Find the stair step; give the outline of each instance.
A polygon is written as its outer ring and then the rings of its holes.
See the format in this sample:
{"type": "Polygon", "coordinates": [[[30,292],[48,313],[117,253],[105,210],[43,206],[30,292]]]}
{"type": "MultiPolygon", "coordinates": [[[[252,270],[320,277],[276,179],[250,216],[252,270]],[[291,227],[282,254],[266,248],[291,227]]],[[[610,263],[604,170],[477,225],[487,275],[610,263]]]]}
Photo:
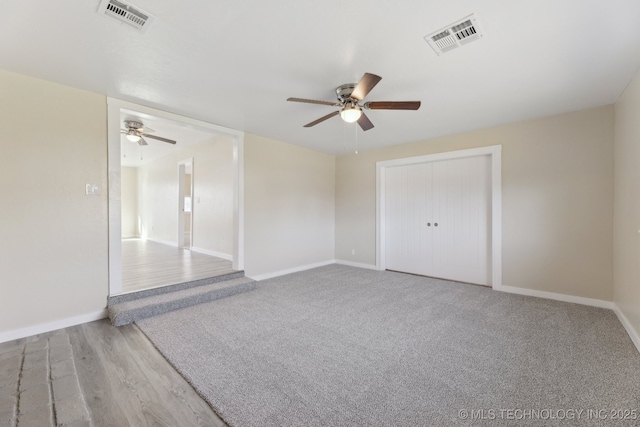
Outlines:
{"type": "Polygon", "coordinates": [[[108,301],[108,305],[116,304],[137,299],[146,298],[150,296],[173,292],[185,289],[219,282],[237,278],[244,277],[244,270],[236,271],[235,272],[213,277],[159,287],[109,297],[108,301]]]}
{"type": "Polygon", "coordinates": [[[257,283],[252,279],[243,276],[209,284],[190,287],[152,295],[126,301],[115,302],[110,298],[108,306],[109,317],[114,326],[121,326],[149,317],[190,306],[215,300],[255,289],[257,283]]]}

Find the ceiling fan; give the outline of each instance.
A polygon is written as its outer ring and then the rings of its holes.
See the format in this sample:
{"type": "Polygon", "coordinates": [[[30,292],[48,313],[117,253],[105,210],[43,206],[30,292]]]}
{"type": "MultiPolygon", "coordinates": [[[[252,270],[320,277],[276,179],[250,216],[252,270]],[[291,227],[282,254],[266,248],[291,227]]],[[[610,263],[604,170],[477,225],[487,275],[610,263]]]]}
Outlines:
{"type": "Polygon", "coordinates": [[[131,120],[125,120],[124,123],[125,129],[121,129],[121,133],[126,135],[127,139],[133,142],[137,142],[140,146],[148,145],[148,143],[142,138],[143,136],[149,138],[172,144],[176,144],[176,141],[161,137],[148,134],[151,132],[155,132],[154,130],[149,128],[145,128],[142,122],[131,120]]]}
{"type": "Polygon", "coordinates": [[[337,102],[314,100],[299,98],[288,98],[287,101],[326,105],[340,108],[340,111],[335,111],[305,125],[304,127],[311,127],[339,114],[344,121],[350,123],[357,122],[364,132],[375,127],[362,110],[418,110],[421,104],[421,101],[374,101],[362,102],[368,93],[374,88],[381,79],[381,77],[370,73],[365,73],[358,83],[344,84],[336,88],[337,102]]]}

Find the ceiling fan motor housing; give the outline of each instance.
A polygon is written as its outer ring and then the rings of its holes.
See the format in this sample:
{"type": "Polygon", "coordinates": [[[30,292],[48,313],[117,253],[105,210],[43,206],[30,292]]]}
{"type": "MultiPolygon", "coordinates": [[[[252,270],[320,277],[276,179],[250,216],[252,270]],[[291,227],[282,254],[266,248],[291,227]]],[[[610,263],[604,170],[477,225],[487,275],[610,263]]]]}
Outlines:
{"type": "Polygon", "coordinates": [[[356,87],[356,83],[352,83],[348,84],[344,84],[336,88],[336,91],[338,99],[343,105],[349,103],[356,103],[357,105],[358,100],[351,98],[351,95],[356,87]]]}
{"type": "Polygon", "coordinates": [[[125,126],[129,129],[133,129],[137,130],[145,128],[144,127],[143,123],[136,121],[128,120],[124,122],[125,126]]]}

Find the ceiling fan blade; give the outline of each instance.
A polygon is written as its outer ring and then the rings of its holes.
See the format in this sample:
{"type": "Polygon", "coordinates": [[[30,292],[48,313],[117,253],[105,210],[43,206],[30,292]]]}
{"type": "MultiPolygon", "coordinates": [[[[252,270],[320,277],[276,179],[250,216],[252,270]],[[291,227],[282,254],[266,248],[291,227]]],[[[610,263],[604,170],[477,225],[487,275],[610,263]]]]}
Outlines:
{"type": "Polygon", "coordinates": [[[145,133],[142,135],[148,138],[154,139],[172,144],[176,144],[176,141],[164,138],[158,136],[150,135],[145,133]]]}
{"type": "Polygon", "coordinates": [[[365,73],[356,86],[351,95],[351,98],[354,98],[360,101],[362,101],[367,95],[377,84],[381,79],[381,77],[374,74],[365,73]]]}
{"type": "Polygon", "coordinates": [[[298,98],[288,98],[287,101],[296,102],[307,103],[325,105],[334,106],[338,106],[340,105],[335,102],[324,101],[298,98]]]}
{"type": "Polygon", "coordinates": [[[142,133],[151,133],[155,132],[155,130],[147,127],[146,126],[143,128],[137,130],[144,132],[142,133]]]}
{"type": "Polygon", "coordinates": [[[149,144],[141,137],[140,138],[138,141],[138,144],[141,146],[145,146],[149,144]]]}
{"type": "Polygon", "coordinates": [[[371,130],[374,126],[368,117],[362,112],[361,116],[358,120],[357,122],[363,131],[371,130]]]}
{"type": "Polygon", "coordinates": [[[387,110],[418,110],[421,105],[421,101],[374,101],[372,102],[366,102],[364,105],[365,108],[373,110],[378,110],[382,109],[387,110]]]}
{"type": "Polygon", "coordinates": [[[335,111],[318,119],[303,126],[306,127],[311,127],[316,125],[322,122],[339,114],[339,111],[335,111]]]}

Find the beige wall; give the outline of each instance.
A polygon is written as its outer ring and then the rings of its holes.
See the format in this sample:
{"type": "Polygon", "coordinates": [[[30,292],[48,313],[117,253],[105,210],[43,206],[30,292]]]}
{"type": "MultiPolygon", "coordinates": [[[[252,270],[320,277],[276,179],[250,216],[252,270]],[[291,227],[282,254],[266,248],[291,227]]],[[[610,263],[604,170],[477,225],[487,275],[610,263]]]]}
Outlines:
{"type": "Polygon", "coordinates": [[[615,257],[614,270],[614,300],[635,331],[640,336],[640,73],[639,71],[624,92],[615,107],[615,156],[614,253],[615,257]]]}
{"type": "Polygon", "coordinates": [[[503,248],[503,285],[605,300],[612,300],[613,149],[613,106],[598,108],[415,143],[367,151],[338,157],[336,163],[336,259],[375,265],[375,163],[379,161],[498,144],[502,144],[503,248]]]}
{"type": "Polygon", "coordinates": [[[230,137],[217,136],[208,142],[198,144],[199,150],[198,156],[194,162],[193,174],[194,182],[194,191],[192,203],[193,209],[193,247],[232,256],[233,251],[233,141],[230,137]]]}
{"type": "Polygon", "coordinates": [[[134,167],[121,167],[121,210],[122,208],[121,219],[122,237],[125,238],[139,237],[138,216],[138,170],[134,167]]]}
{"type": "Polygon", "coordinates": [[[245,252],[246,274],[252,277],[334,259],[334,235],[335,157],[276,141],[249,134],[245,136],[245,252]]]}
{"type": "Polygon", "coordinates": [[[233,251],[233,142],[229,137],[217,136],[209,140],[185,148],[179,151],[160,158],[138,167],[139,179],[139,213],[141,220],[141,233],[142,237],[177,245],[178,230],[178,162],[193,158],[193,173],[194,191],[192,204],[193,226],[193,246],[205,250],[231,256],[233,251]]]}
{"type": "Polygon", "coordinates": [[[0,187],[2,198],[0,205],[0,293],[0,333],[96,312],[105,308],[108,289],[107,238],[107,166],[106,97],[7,72],[0,71],[0,187]],[[100,195],[85,195],[85,183],[98,184],[100,195]]]}
{"type": "MultiPolygon", "coordinates": [[[[497,144],[503,144],[503,281],[506,285],[608,300],[613,297],[613,110],[610,106],[421,142],[337,157],[252,135],[245,136],[245,262],[248,275],[260,275],[335,259],[375,264],[375,161],[497,144]]],[[[4,244],[0,250],[0,333],[97,312],[105,308],[108,290],[107,243],[107,144],[106,97],[0,70],[0,195],[0,238],[4,244]],[[100,196],[85,196],[85,183],[99,184],[100,196]],[[20,176],[20,186],[15,185],[15,176],[20,176]]],[[[640,324],[639,260],[640,184],[639,147],[640,80],[637,76],[616,106],[615,300],[637,329],[640,324]]],[[[196,158],[194,169],[196,183],[201,166],[196,158]]],[[[220,203],[221,211],[228,211],[227,203],[220,203]]]]}
{"type": "MultiPolygon", "coordinates": [[[[42,329],[41,325],[73,318],[94,317],[105,308],[108,291],[108,241],[106,97],[7,72],[0,71],[0,150],[0,193],[5,202],[0,205],[0,237],[4,244],[0,250],[1,297],[0,302],[0,333],[14,334],[16,330],[42,329]],[[101,195],[85,196],[85,183],[98,184],[101,195]],[[15,176],[20,176],[20,186],[15,185],[15,176]]],[[[334,217],[335,157],[247,134],[245,149],[245,244],[247,273],[257,275],[332,260],[334,252],[334,217]]],[[[229,234],[219,238],[220,247],[206,242],[193,242],[209,250],[231,252],[232,236],[232,185],[221,184],[225,189],[198,189],[198,173],[228,176],[231,183],[231,164],[202,161],[193,153],[182,153],[182,157],[194,157],[195,198],[200,194],[200,205],[210,203],[221,215],[230,217],[223,227],[229,234]],[[225,198],[208,198],[213,193],[224,194],[225,198]]],[[[232,156],[232,145],[229,141],[212,148],[217,160],[222,152],[232,156]]],[[[216,227],[215,223],[195,223],[194,227],[216,227]]],[[[173,239],[176,233],[172,227],[172,234],[164,235],[173,239]]],[[[194,202],[195,216],[199,205],[194,202]]],[[[138,180],[144,179],[139,170],[138,180]]]]}

